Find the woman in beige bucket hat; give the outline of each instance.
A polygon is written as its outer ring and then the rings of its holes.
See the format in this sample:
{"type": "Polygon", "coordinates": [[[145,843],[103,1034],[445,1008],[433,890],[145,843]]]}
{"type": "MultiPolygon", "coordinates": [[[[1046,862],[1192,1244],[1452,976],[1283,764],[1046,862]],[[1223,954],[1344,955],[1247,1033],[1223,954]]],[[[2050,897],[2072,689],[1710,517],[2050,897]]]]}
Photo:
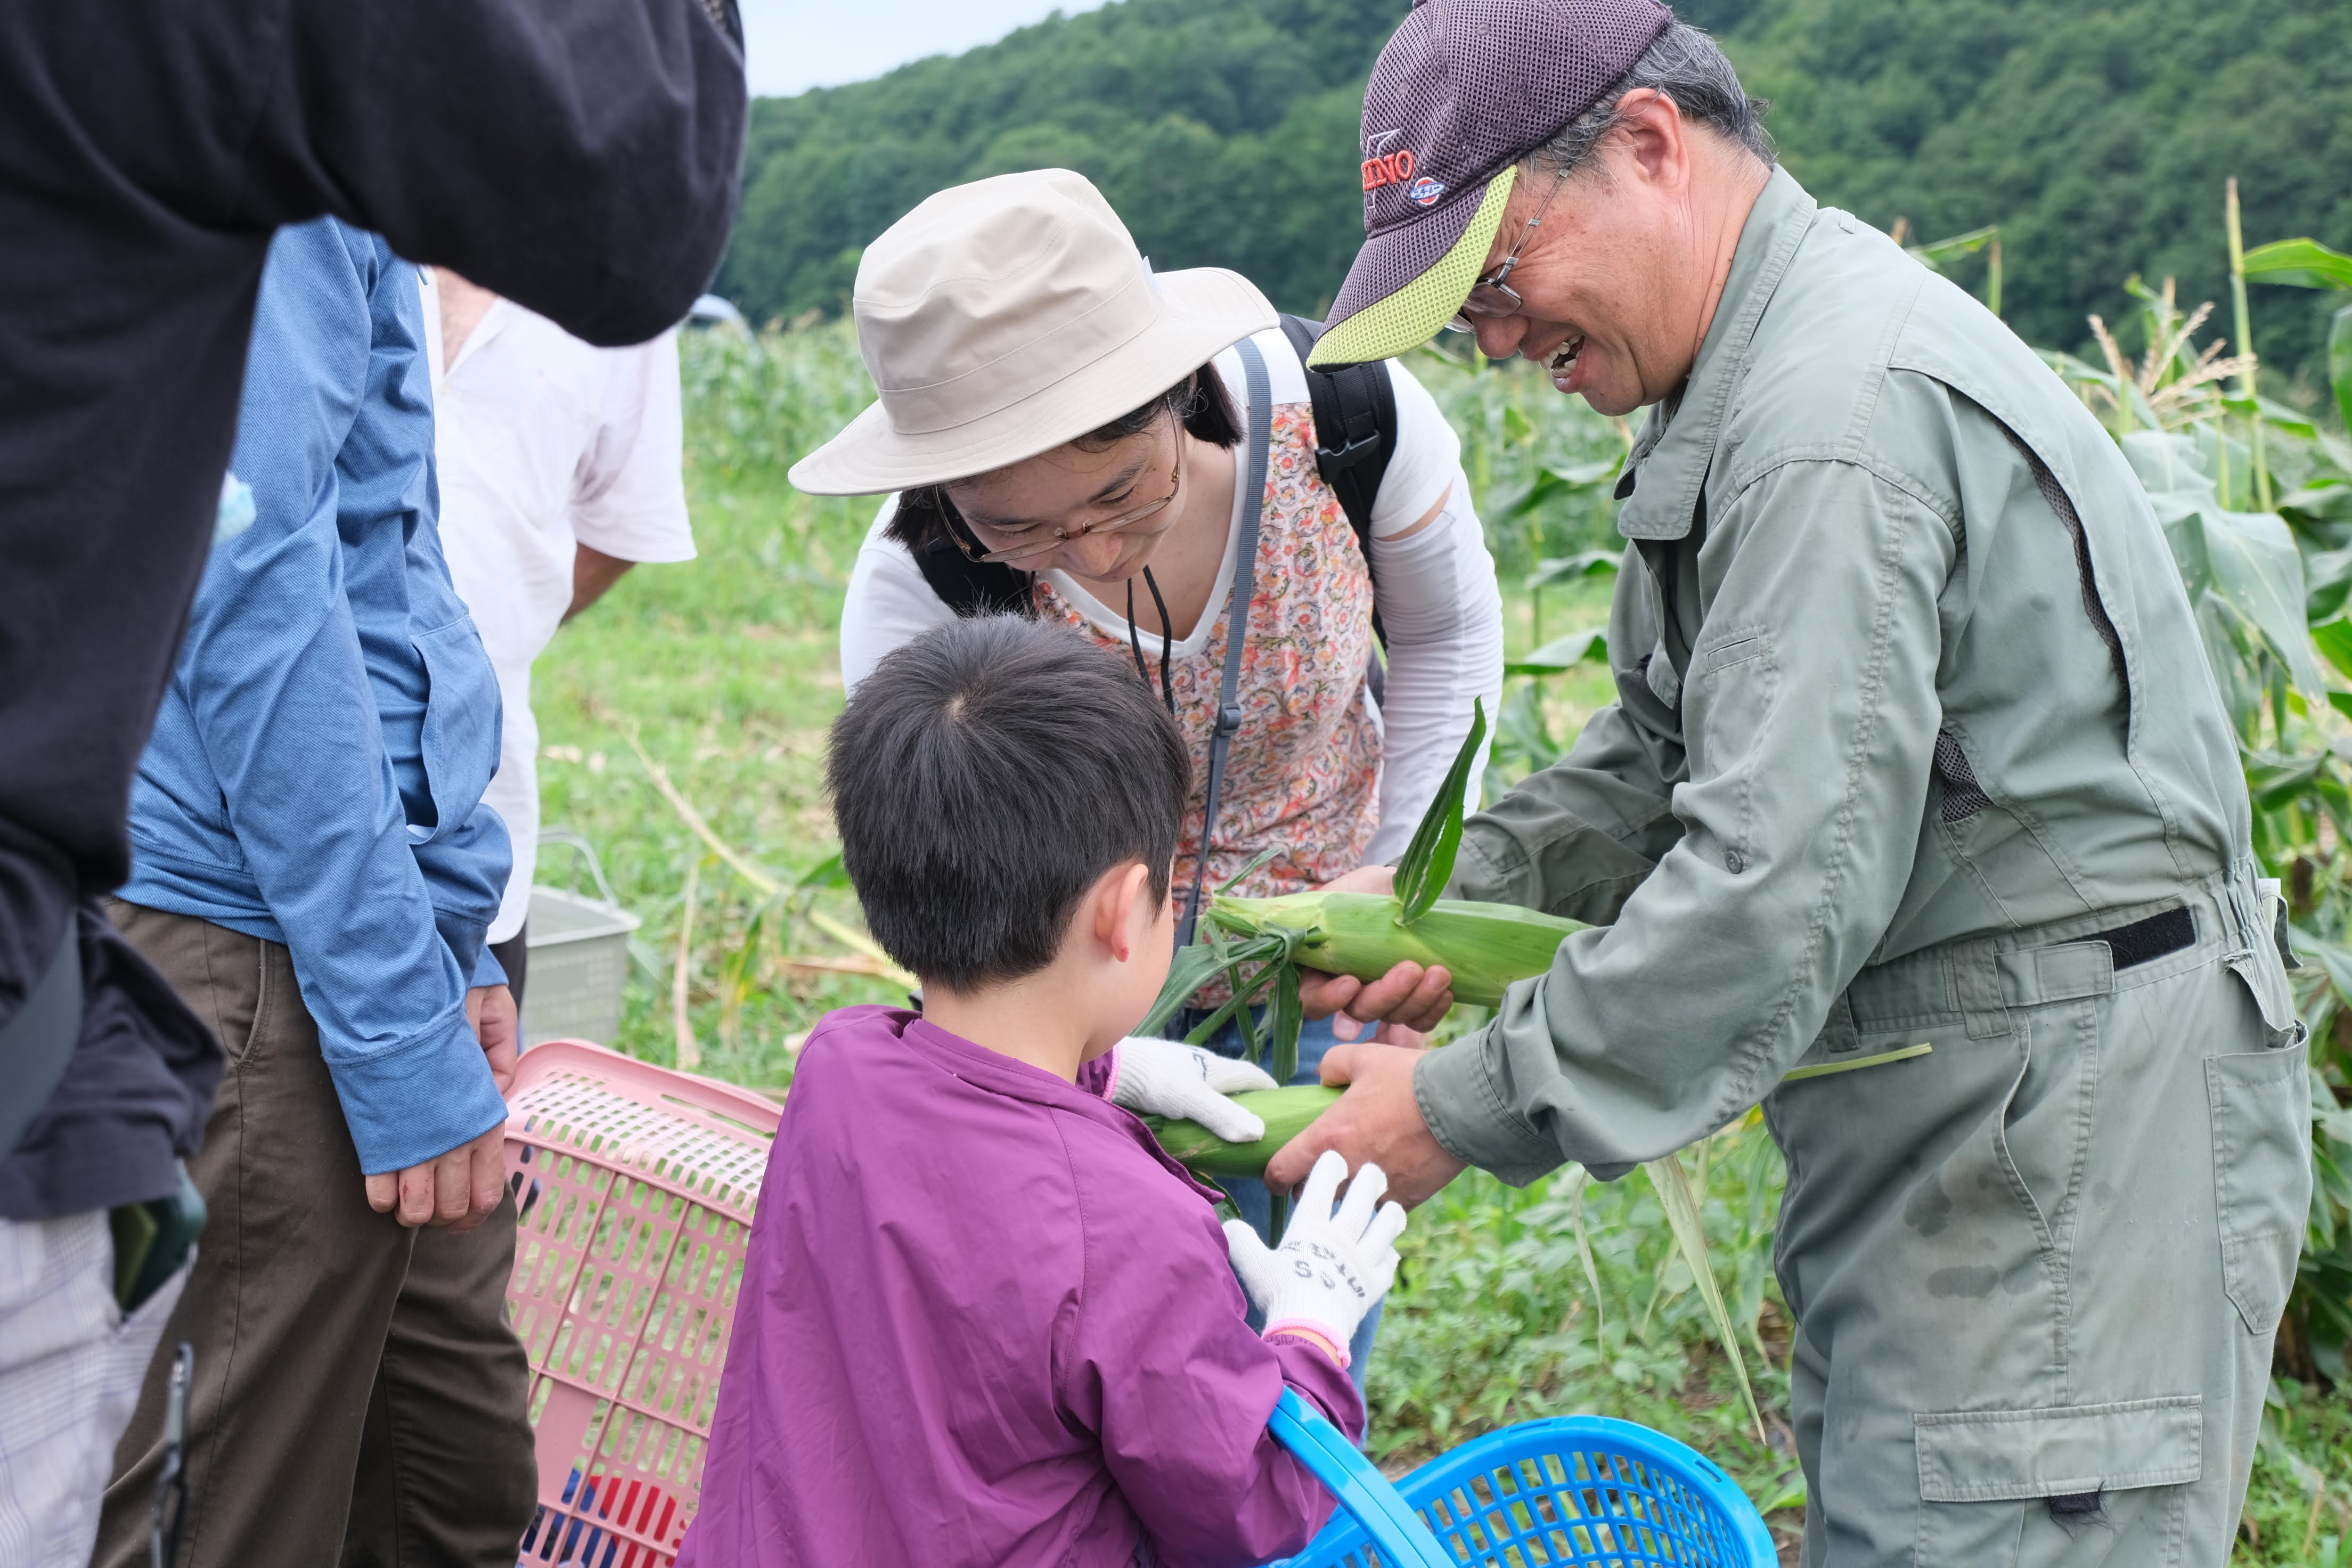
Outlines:
{"type": "MultiPolygon", "coordinates": [[[[1053,169],[997,177],[937,193],[886,231],[864,253],[852,303],[862,351],[880,399],[791,471],[797,488],[816,495],[891,492],[861,551],[842,616],[845,681],[854,689],[890,648],[971,607],[1007,608],[1056,621],[1128,654],[1175,713],[1193,749],[1195,784],[1178,864],[1180,895],[1234,878],[1253,896],[1302,889],[1400,853],[1467,729],[1474,697],[1494,705],[1501,681],[1500,599],[1452,430],[1409,371],[1387,366],[1396,403],[1395,448],[1369,511],[1386,656],[1384,698],[1376,701],[1373,574],[1336,493],[1319,474],[1307,374],[1274,309],[1250,281],[1222,268],[1152,272],[1116,214],[1083,175],[1053,169]],[[1248,611],[1236,658],[1227,658],[1237,588],[1248,611]],[[1228,689],[1239,726],[1216,736],[1228,689]],[[1211,772],[1219,774],[1214,820],[1204,836],[1211,772]]],[[[1309,1082],[1334,1037],[1328,1023],[1310,1025],[1299,1046],[1300,1076],[1309,1082]]],[[[1264,1229],[1262,1187],[1244,1205],[1264,1229]]]]}

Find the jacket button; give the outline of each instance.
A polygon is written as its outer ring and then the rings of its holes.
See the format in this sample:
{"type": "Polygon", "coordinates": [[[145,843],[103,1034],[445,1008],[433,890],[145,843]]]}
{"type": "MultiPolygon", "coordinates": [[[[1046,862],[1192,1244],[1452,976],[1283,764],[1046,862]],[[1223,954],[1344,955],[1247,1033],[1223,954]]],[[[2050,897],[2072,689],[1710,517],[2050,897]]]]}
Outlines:
{"type": "Polygon", "coordinates": [[[1744,869],[1745,863],[1744,858],[1737,850],[1727,851],[1725,861],[1727,871],[1735,875],[1740,874],[1744,869]]]}

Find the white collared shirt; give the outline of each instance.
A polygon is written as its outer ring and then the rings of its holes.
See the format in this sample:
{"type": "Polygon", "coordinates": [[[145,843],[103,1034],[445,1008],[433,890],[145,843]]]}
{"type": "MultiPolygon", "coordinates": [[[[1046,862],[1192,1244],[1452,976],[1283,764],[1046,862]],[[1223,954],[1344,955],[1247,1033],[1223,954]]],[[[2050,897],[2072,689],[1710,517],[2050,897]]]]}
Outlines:
{"type": "Polygon", "coordinates": [[[447,366],[443,363],[439,298],[430,269],[421,269],[436,410],[441,535],[451,574],[497,670],[504,708],[501,760],[484,798],[504,819],[513,842],[513,871],[488,940],[505,942],[520,931],[527,913],[540,821],[535,763],[539,734],[530,706],[530,664],[553,637],[572,599],[576,543],[627,562],[665,563],[689,560],[696,554],[681,479],[682,418],[676,330],[635,348],[597,349],[509,300],[496,299],[447,366]]]}

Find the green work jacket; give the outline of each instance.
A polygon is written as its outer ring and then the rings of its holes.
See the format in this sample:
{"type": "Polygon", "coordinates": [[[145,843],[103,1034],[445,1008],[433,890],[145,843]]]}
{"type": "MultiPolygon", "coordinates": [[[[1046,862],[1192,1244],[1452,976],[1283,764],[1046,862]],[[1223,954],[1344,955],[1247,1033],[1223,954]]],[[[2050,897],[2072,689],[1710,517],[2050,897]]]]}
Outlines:
{"type": "Polygon", "coordinates": [[[1517,1183],[1573,1159],[1606,1176],[1701,1138],[1756,1105],[1814,1041],[1863,968],[1932,947],[2145,901],[2249,860],[2249,809],[2233,739],[2163,531],[2118,448],[2054,374],[1979,303],[1846,213],[1819,207],[1790,174],[1776,171],[1746,223],[1718,308],[1686,383],[1649,414],[1618,487],[1626,550],[1607,634],[1617,693],[1560,763],[1530,777],[1466,825],[1453,892],[1593,921],[1564,943],[1549,973],[1511,988],[1493,1025],[1417,1065],[1416,1097],[1435,1137],[1455,1155],[1517,1183]]]}

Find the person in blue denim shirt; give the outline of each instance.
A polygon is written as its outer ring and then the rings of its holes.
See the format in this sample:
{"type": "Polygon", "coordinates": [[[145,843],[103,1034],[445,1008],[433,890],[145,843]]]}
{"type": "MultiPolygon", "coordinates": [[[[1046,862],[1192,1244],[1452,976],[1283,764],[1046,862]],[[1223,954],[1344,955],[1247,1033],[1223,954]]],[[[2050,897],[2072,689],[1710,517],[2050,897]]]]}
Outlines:
{"type": "MultiPolygon", "coordinates": [[[[510,863],[506,827],[480,798],[499,754],[499,699],[491,667],[444,563],[437,531],[433,413],[417,276],[379,237],[323,218],[280,231],[272,245],[255,319],[233,468],[253,489],[256,519],[211,560],[131,796],[132,874],[108,912],[222,1038],[230,1061],[193,1172],[213,1215],[163,1342],[196,1345],[186,1446],[193,1563],[331,1563],[341,1550],[365,1414],[379,1378],[449,1378],[494,1394],[478,1416],[423,1438],[465,1450],[481,1497],[464,1500],[483,1539],[455,1560],[512,1563],[535,1480],[519,1347],[474,1365],[418,1368],[395,1308],[419,1225],[441,1225],[512,1257],[513,1205],[504,1201],[502,1080],[513,1070],[513,1008],[485,939],[510,863]]],[[[157,1359],[116,1458],[94,1563],[145,1561],[147,1511],[161,1462],[168,1358],[157,1359]]]]}

